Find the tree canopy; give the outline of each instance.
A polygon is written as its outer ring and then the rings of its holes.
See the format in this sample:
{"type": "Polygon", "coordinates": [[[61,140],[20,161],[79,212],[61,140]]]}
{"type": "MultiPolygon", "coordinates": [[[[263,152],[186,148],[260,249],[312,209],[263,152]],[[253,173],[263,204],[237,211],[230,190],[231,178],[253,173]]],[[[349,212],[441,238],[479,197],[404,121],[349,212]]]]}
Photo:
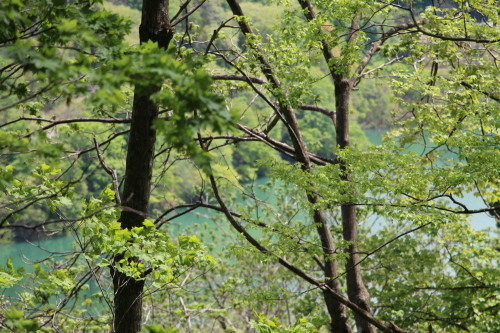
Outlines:
{"type": "Polygon", "coordinates": [[[340,0],[210,1],[126,0],[104,1],[10,0],[0,2],[0,243],[7,248],[25,240],[38,250],[36,258],[15,256],[0,261],[0,332],[335,332],[499,332],[500,300],[498,277],[499,251],[497,229],[485,228],[492,218],[500,219],[499,68],[500,20],[496,1],[348,1],[340,0]],[[381,144],[370,143],[364,131],[375,129],[383,133],[381,144]],[[63,237],[73,243],[60,250],[49,246],[63,237]],[[474,215],[484,223],[478,228],[469,223],[474,215]]]}

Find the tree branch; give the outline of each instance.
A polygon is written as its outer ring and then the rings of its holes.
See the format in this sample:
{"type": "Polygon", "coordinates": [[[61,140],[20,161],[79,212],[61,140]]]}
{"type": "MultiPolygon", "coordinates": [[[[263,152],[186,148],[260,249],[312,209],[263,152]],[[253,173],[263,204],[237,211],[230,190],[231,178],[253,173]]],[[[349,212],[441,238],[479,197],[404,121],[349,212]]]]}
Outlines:
{"type": "Polygon", "coordinates": [[[408,30],[416,27],[420,24],[424,24],[426,20],[420,20],[413,23],[409,23],[403,24],[393,27],[386,32],[383,32],[381,38],[375,42],[373,42],[372,46],[365,56],[362,60],[361,63],[356,70],[355,73],[351,79],[352,84],[356,82],[361,78],[363,70],[368,64],[372,58],[380,49],[383,44],[391,37],[395,35],[401,31],[408,30]]]}
{"type": "Polygon", "coordinates": [[[97,155],[101,165],[108,174],[112,177],[112,181],[115,194],[115,200],[118,205],[121,205],[121,200],[119,190],[119,186],[117,178],[117,174],[115,169],[111,169],[105,162],[102,156],[102,152],[101,151],[98,143],[95,137],[93,139],[95,150],[96,148],[97,155]]]}
{"type": "Polygon", "coordinates": [[[215,74],[210,77],[214,80],[221,80],[240,81],[249,82],[259,84],[265,84],[269,83],[264,80],[257,77],[238,75],[231,75],[215,74]]]}

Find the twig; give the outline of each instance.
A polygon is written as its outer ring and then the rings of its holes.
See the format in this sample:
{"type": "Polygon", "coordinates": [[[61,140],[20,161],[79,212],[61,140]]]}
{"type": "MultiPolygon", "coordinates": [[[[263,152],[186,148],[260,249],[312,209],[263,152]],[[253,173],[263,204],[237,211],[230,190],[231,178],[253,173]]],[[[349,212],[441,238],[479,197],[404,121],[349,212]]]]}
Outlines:
{"type": "Polygon", "coordinates": [[[121,200],[119,190],[119,184],[118,182],[116,170],[111,168],[106,164],[104,160],[98,143],[94,135],[93,141],[97,154],[97,155],[101,165],[108,174],[112,177],[112,181],[115,194],[115,200],[118,205],[121,205],[121,200]]]}

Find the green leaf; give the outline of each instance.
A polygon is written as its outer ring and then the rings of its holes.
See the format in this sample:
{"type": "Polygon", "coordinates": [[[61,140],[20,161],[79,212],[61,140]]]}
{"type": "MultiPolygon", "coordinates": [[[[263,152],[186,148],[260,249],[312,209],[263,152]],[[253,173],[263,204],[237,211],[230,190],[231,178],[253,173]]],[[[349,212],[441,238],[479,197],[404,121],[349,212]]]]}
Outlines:
{"type": "Polygon", "coordinates": [[[23,279],[23,276],[14,276],[9,274],[5,272],[0,272],[0,288],[9,288],[13,286],[17,283],[23,279]]]}

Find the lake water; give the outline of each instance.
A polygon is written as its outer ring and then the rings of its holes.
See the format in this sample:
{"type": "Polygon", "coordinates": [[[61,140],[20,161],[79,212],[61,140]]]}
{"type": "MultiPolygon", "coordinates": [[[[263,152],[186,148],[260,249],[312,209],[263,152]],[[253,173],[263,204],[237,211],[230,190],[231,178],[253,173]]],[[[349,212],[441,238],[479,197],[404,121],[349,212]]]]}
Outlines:
{"type": "MultiPolygon", "coordinates": [[[[486,213],[481,213],[479,214],[474,214],[469,216],[471,224],[475,229],[479,230],[489,228],[496,228],[496,220],[490,216],[486,213]]],[[[457,198],[459,202],[467,206],[470,210],[479,209],[487,208],[486,207],[482,199],[473,195],[474,194],[470,193],[461,198],[457,198]]],[[[370,130],[366,130],[365,132],[370,142],[376,145],[380,145],[382,142],[381,136],[385,131],[370,130]]],[[[418,153],[422,153],[423,147],[419,145],[415,145],[413,151],[418,153]]],[[[451,158],[454,156],[448,156],[451,158]]]]}
{"type": "MultiPolygon", "coordinates": [[[[64,236],[62,237],[54,237],[38,240],[31,240],[32,245],[25,242],[20,242],[2,246],[2,251],[0,251],[0,265],[4,265],[8,257],[12,257],[15,266],[24,265],[28,271],[32,270],[31,263],[48,257],[51,253],[69,251],[73,250],[74,236],[64,236]]],[[[227,227],[227,222],[221,221],[221,226],[214,226],[209,217],[213,216],[214,212],[204,209],[199,209],[194,213],[190,213],[178,218],[172,226],[174,231],[178,231],[196,224],[210,223],[210,226],[223,228],[227,227]]],[[[495,227],[496,223],[494,219],[485,213],[472,215],[470,218],[472,226],[477,229],[491,228],[495,227]]],[[[271,194],[263,192],[258,188],[270,179],[264,178],[256,180],[251,187],[255,195],[262,200],[272,203],[276,200],[271,194]]],[[[459,200],[471,209],[475,209],[484,208],[485,206],[481,199],[469,194],[459,200]]],[[[365,132],[372,143],[377,144],[381,143],[380,135],[379,131],[370,130],[365,132]]],[[[240,203],[244,200],[240,198],[240,203]]]]}

